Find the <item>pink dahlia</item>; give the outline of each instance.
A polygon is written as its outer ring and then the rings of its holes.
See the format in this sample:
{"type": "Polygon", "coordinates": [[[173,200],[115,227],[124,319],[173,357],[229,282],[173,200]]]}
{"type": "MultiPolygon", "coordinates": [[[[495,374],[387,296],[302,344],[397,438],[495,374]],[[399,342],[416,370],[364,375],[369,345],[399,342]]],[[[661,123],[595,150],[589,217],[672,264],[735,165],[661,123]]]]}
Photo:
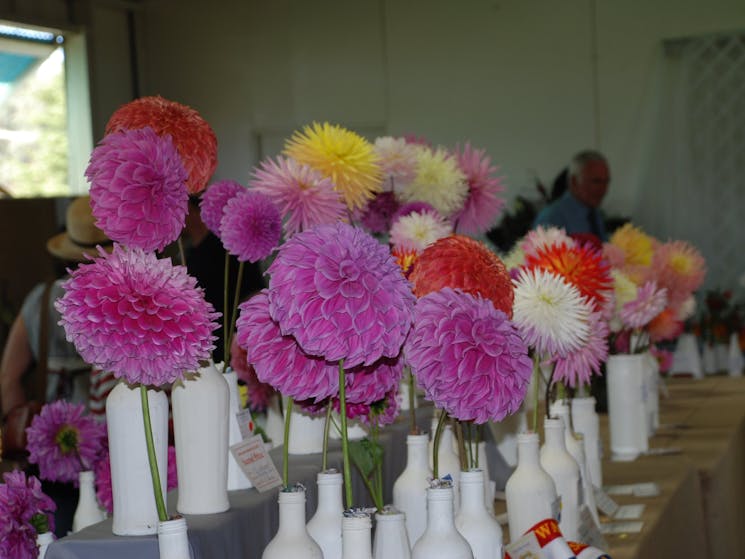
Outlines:
{"type": "Polygon", "coordinates": [[[669,304],[677,308],[695,291],[702,285],[706,274],[706,263],[701,253],[688,243],[683,241],[672,241],[658,245],[653,255],[652,264],[652,275],[659,286],[667,289],[669,304]]]}
{"type": "Polygon", "coordinates": [[[275,393],[274,388],[270,385],[259,381],[253,366],[247,362],[247,353],[245,349],[241,347],[236,336],[232,339],[230,356],[231,358],[231,368],[235,371],[238,378],[244,382],[247,388],[248,404],[249,409],[254,412],[263,412],[267,409],[270,399],[275,393]]]}
{"type": "Polygon", "coordinates": [[[657,361],[659,366],[660,373],[667,373],[671,368],[673,364],[674,358],[674,353],[671,351],[659,348],[653,343],[650,347],[650,352],[657,361]]]}
{"type": "Polygon", "coordinates": [[[42,492],[41,485],[38,479],[33,476],[26,477],[25,473],[19,470],[3,473],[5,483],[0,485],[0,557],[18,559],[35,559],[39,556],[36,541],[38,533],[54,530],[54,518],[53,513],[56,509],[55,503],[42,492]]]}
{"type": "Polygon", "coordinates": [[[520,243],[523,252],[526,256],[530,254],[536,254],[539,249],[549,247],[555,245],[564,245],[571,248],[575,245],[575,241],[567,234],[563,228],[539,226],[527,233],[520,243]]]}
{"type": "Polygon", "coordinates": [[[414,326],[405,344],[406,359],[420,386],[424,389],[426,397],[457,419],[482,423],[489,420],[498,421],[517,410],[525,397],[532,370],[532,366],[527,347],[515,328],[504,313],[495,309],[491,301],[456,290],[446,288],[421,297],[416,304],[414,326]]]}
{"type": "Polygon", "coordinates": [[[438,211],[429,203],[421,201],[414,201],[402,204],[393,216],[391,220],[392,224],[400,218],[415,213],[423,213],[427,212],[440,215],[438,211]]]}
{"type": "Polygon", "coordinates": [[[62,315],[61,325],[83,359],[98,369],[108,371],[132,384],[163,385],[182,378],[184,372],[198,370],[200,361],[209,358],[215,337],[211,334],[218,326],[215,320],[219,316],[205,300],[202,289],[196,286],[196,280],[188,275],[185,267],[173,265],[170,259],[158,259],[155,254],[115,245],[111,254],[100,251],[101,256],[88,263],[80,264],[64,284],[65,295],[55,302],[55,307],[62,315]]]}
{"type": "Polygon", "coordinates": [[[227,202],[236,195],[246,190],[240,183],[230,180],[223,180],[215,183],[208,187],[200,199],[200,212],[202,220],[209,230],[219,237],[220,235],[220,225],[227,202]]]}
{"type": "Polygon", "coordinates": [[[367,205],[361,215],[360,220],[363,226],[371,232],[380,234],[387,233],[390,228],[393,215],[400,208],[395,196],[392,192],[380,192],[367,205]]]}
{"type": "Polygon", "coordinates": [[[621,321],[627,328],[636,329],[642,328],[646,326],[658,315],[665,309],[667,302],[667,290],[664,288],[659,289],[655,282],[649,281],[639,288],[635,299],[623,305],[620,314],[621,321]]]}
{"type": "Polygon", "coordinates": [[[284,335],[292,335],[304,352],[332,362],[343,360],[347,369],[361,364],[370,365],[382,357],[396,357],[411,326],[414,298],[409,284],[386,247],[361,230],[343,223],[323,225],[296,235],[283,245],[268,271],[270,275],[268,296],[270,313],[284,335]]]}
{"type": "Polygon", "coordinates": [[[673,308],[667,307],[648,323],[647,330],[650,336],[651,342],[670,341],[674,340],[684,331],[684,325],[683,321],[679,319],[678,314],[673,308]]]}
{"type": "Polygon", "coordinates": [[[92,213],[96,219],[96,224],[111,240],[145,250],[161,250],[176,239],[183,228],[188,209],[188,194],[186,189],[187,171],[170,137],[160,137],[149,127],[136,130],[126,130],[105,136],[93,151],[85,174],[91,185],[90,192],[92,213]]]}
{"type": "Polygon", "coordinates": [[[241,305],[237,325],[237,336],[239,345],[247,350],[247,362],[253,366],[260,382],[269,384],[286,396],[299,400],[313,399],[316,403],[336,394],[339,387],[338,364],[328,362],[320,357],[312,356],[305,353],[291,335],[282,335],[280,328],[270,315],[268,294],[263,290],[241,305]]]}
{"type": "MultiPolygon", "coordinates": [[[[346,415],[348,419],[364,422],[364,418],[367,418],[370,412],[371,407],[369,404],[349,402],[347,400],[346,405],[346,415]]],[[[331,402],[334,410],[337,414],[341,413],[340,399],[337,397],[331,399],[331,402]]]]}
{"type": "Polygon", "coordinates": [[[394,390],[386,394],[384,398],[370,405],[369,413],[359,417],[360,422],[365,425],[376,424],[379,428],[394,423],[399,414],[400,408],[398,398],[398,386],[394,390]]]}
{"type": "Polygon", "coordinates": [[[267,195],[285,217],[284,230],[287,237],[320,224],[327,224],[346,219],[347,207],[340,193],[336,191],[333,181],[308,165],[302,164],[291,158],[278,157],[275,161],[267,158],[255,171],[251,183],[254,189],[267,195]]]}
{"type": "Polygon", "coordinates": [[[452,223],[443,217],[436,211],[426,212],[416,212],[397,218],[390,229],[390,242],[397,251],[412,251],[419,253],[435,242],[452,234],[452,223]]]}
{"type": "Polygon", "coordinates": [[[106,436],[105,425],[96,421],[93,417],[85,415],[85,410],[82,404],[77,405],[61,400],[45,405],[27,430],[27,447],[29,451],[29,461],[38,465],[40,477],[49,481],[70,482],[78,486],[78,475],[81,471],[92,469],[104,447],[106,436]]]}
{"type": "Polygon", "coordinates": [[[505,191],[500,177],[494,175],[498,169],[492,165],[490,157],[486,155],[485,150],[472,148],[468,142],[463,149],[457,148],[455,155],[459,167],[466,177],[469,189],[463,208],[456,213],[453,217],[456,227],[456,232],[468,235],[479,235],[484,233],[494,226],[504,207],[504,199],[499,195],[505,191]]]}
{"type": "Polygon", "coordinates": [[[140,98],[123,105],[112,114],[106,126],[107,135],[123,130],[132,130],[150,126],[160,137],[170,136],[184,162],[188,174],[187,187],[189,194],[200,193],[207,185],[217,166],[217,140],[214,131],[195,109],[179,103],[165,99],[159,96],[149,96],[140,98]]]}
{"type": "Polygon", "coordinates": [[[346,389],[346,398],[348,402],[370,404],[381,399],[389,392],[397,387],[402,377],[404,362],[402,358],[394,359],[383,358],[371,366],[364,367],[358,367],[345,371],[346,389]]]}
{"type": "Polygon", "coordinates": [[[608,344],[607,339],[609,332],[608,324],[603,318],[601,312],[592,312],[589,318],[589,334],[583,345],[577,349],[569,352],[564,356],[557,355],[552,360],[555,364],[553,376],[554,381],[560,381],[573,388],[583,384],[589,384],[592,374],[599,375],[602,364],[608,359],[608,344]]]}
{"type": "Polygon", "coordinates": [[[248,261],[254,263],[267,257],[279,243],[282,225],[279,211],[268,196],[259,192],[247,190],[228,200],[224,209],[220,227],[220,237],[226,250],[237,257],[240,262],[248,261]]]}
{"type": "Polygon", "coordinates": [[[398,192],[401,187],[411,182],[416,174],[416,148],[404,139],[387,136],[375,139],[374,149],[380,159],[380,163],[383,173],[383,190],[389,192],[398,192]]]}

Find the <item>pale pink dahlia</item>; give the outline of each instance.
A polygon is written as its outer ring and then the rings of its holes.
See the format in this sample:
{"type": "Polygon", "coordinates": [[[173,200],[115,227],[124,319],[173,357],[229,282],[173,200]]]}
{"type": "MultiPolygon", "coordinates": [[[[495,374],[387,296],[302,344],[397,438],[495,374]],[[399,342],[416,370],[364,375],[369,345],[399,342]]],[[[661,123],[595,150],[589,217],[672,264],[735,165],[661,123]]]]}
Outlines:
{"type": "Polygon", "coordinates": [[[700,252],[690,244],[684,241],[672,241],[658,245],[653,255],[652,264],[652,274],[659,287],[667,288],[669,305],[676,308],[680,307],[687,298],[702,285],[706,274],[706,263],[700,252]]]}
{"type": "Polygon", "coordinates": [[[135,130],[126,130],[106,135],[92,153],[85,174],[91,185],[90,192],[92,213],[96,219],[96,224],[111,240],[144,250],[160,250],[178,238],[183,227],[188,209],[188,194],[186,188],[187,172],[179,154],[169,136],[158,136],[149,126],[135,130]]]}
{"type": "Polygon", "coordinates": [[[277,208],[266,195],[256,191],[247,190],[229,199],[223,212],[220,229],[220,237],[226,250],[237,257],[239,261],[255,263],[270,255],[279,243],[281,235],[281,217],[277,208]]]}
{"type": "Polygon", "coordinates": [[[664,288],[659,288],[654,281],[648,281],[638,289],[636,298],[628,303],[624,304],[620,312],[620,317],[621,321],[626,328],[637,329],[645,327],[658,315],[664,310],[667,304],[667,290],[664,288]]]}
{"type": "Polygon", "coordinates": [[[573,388],[583,384],[589,384],[592,374],[599,375],[602,363],[606,361],[608,356],[608,343],[607,339],[609,332],[608,323],[604,320],[601,312],[592,312],[589,318],[589,334],[583,345],[579,348],[569,352],[564,356],[557,355],[552,360],[555,364],[553,375],[554,381],[560,381],[573,388]]]}
{"type": "Polygon", "coordinates": [[[270,315],[267,293],[263,290],[241,305],[237,325],[237,337],[239,345],[247,350],[247,360],[254,368],[259,381],[269,384],[286,396],[299,400],[312,399],[317,402],[334,395],[338,392],[339,384],[338,364],[328,362],[322,358],[306,354],[291,335],[282,335],[279,327],[270,315]]]}
{"type": "Polygon", "coordinates": [[[491,301],[456,290],[446,288],[421,297],[416,304],[414,326],[405,344],[405,357],[420,386],[424,389],[426,397],[457,419],[481,424],[487,421],[499,421],[517,410],[525,397],[532,370],[527,346],[505,314],[495,309],[491,301]]]}
{"type": "Polygon", "coordinates": [[[519,243],[522,250],[525,255],[536,255],[539,249],[546,248],[556,245],[564,245],[570,248],[575,246],[575,241],[567,234],[563,228],[539,226],[528,232],[523,239],[519,243]]]}
{"type": "Polygon", "coordinates": [[[436,211],[426,212],[415,212],[399,218],[393,224],[390,231],[390,242],[396,250],[421,252],[436,241],[452,234],[452,223],[443,217],[436,211]]]}
{"type": "Polygon", "coordinates": [[[374,149],[380,159],[380,163],[383,173],[383,190],[389,192],[398,192],[400,188],[412,181],[416,174],[416,148],[404,139],[387,136],[377,138],[374,145],[374,149]]]}
{"type": "Polygon", "coordinates": [[[411,324],[415,298],[408,282],[386,247],[361,230],[343,223],[323,225],[296,235],[283,245],[268,271],[270,275],[268,296],[270,313],[284,335],[293,335],[303,351],[332,362],[343,360],[346,369],[362,364],[370,365],[382,357],[397,357],[411,324]]]}
{"type": "Polygon", "coordinates": [[[223,180],[210,185],[205,191],[200,200],[200,212],[202,220],[207,227],[211,232],[219,237],[220,233],[220,225],[225,207],[228,201],[233,197],[246,190],[240,183],[230,180],[223,180]]]}
{"type": "Polygon", "coordinates": [[[501,178],[495,175],[498,168],[492,165],[490,157],[486,155],[485,150],[472,148],[470,143],[466,143],[462,150],[457,148],[455,155],[459,167],[466,177],[469,189],[463,208],[454,215],[453,219],[456,224],[456,232],[468,235],[479,235],[484,233],[494,226],[504,207],[504,199],[499,195],[505,191],[501,178]]]}
{"type": "Polygon", "coordinates": [[[100,251],[101,256],[90,263],[80,264],[64,284],[65,295],[55,302],[55,308],[60,312],[67,339],[72,342],[83,359],[97,368],[108,371],[132,384],[163,385],[182,378],[184,372],[198,370],[200,360],[208,359],[214,346],[212,333],[218,326],[215,320],[219,316],[205,300],[202,289],[196,286],[196,280],[188,275],[185,267],[173,265],[170,259],[158,259],[155,254],[115,245],[111,254],[100,251]]]}
{"type": "Polygon", "coordinates": [[[93,417],[86,415],[83,404],[76,405],[62,400],[45,405],[39,414],[34,417],[31,425],[27,430],[27,447],[29,451],[29,462],[38,464],[40,477],[48,481],[71,482],[77,487],[79,475],[80,471],[92,469],[104,447],[106,436],[105,425],[96,421],[93,417]]]}
{"type": "Polygon", "coordinates": [[[400,358],[394,359],[384,358],[370,366],[358,367],[345,371],[346,389],[346,398],[348,402],[370,404],[381,399],[389,392],[397,387],[403,375],[404,360],[400,358]]]}
{"type": "Polygon", "coordinates": [[[360,217],[360,221],[365,228],[371,232],[381,234],[389,231],[393,215],[397,212],[399,205],[393,192],[380,192],[368,203],[360,217]]]}
{"type": "Polygon", "coordinates": [[[340,193],[336,191],[333,181],[308,165],[302,164],[291,158],[278,157],[275,161],[267,158],[255,171],[251,183],[254,189],[269,196],[285,218],[284,230],[287,237],[320,224],[327,224],[346,219],[347,207],[340,193]]]}

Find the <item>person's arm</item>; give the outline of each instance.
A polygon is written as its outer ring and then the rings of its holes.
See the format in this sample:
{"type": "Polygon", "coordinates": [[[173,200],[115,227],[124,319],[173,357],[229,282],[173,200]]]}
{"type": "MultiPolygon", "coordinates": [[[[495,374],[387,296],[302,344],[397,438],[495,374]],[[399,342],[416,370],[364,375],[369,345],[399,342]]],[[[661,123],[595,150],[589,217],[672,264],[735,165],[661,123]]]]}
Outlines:
{"type": "Polygon", "coordinates": [[[33,357],[29,343],[28,334],[23,318],[19,315],[15,320],[10,330],[0,363],[0,400],[3,417],[13,408],[26,402],[26,397],[21,382],[23,374],[33,362],[33,357]]]}

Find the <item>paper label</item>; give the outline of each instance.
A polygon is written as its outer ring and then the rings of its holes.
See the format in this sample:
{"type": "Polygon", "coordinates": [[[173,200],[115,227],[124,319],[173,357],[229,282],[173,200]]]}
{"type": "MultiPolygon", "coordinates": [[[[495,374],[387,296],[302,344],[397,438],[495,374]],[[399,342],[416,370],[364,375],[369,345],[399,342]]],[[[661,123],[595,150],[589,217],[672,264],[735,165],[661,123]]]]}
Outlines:
{"type": "Polygon", "coordinates": [[[619,508],[619,505],[604,491],[598,487],[594,487],[594,494],[596,505],[599,511],[606,516],[613,518],[619,508]]]}
{"type": "Polygon", "coordinates": [[[259,492],[263,492],[282,485],[282,479],[266,449],[265,448],[261,435],[254,435],[230,447],[232,453],[245,475],[259,492]]]}
{"type": "Polygon", "coordinates": [[[637,533],[641,532],[644,523],[641,521],[624,521],[622,522],[614,522],[603,524],[601,526],[601,532],[605,535],[612,534],[637,533]]]}
{"type": "Polygon", "coordinates": [[[536,534],[531,531],[524,535],[516,541],[511,543],[504,548],[508,556],[513,559],[541,559],[543,556],[536,534]]]}
{"type": "Polygon", "coordinates": [[[641,454],[648,456],[652,456],[673,455],[682,453],[682,448],[678,447],[667,447],[663,448],[651,448],[641,454]]]}
{"type": "Polygon", "coordinates": [[[588,506],[582,505],[580,509],[579,525],[578,529],[579,541],[601,549],[606,549],[608,546],[603,537],[599,527],[596,524],[592,516],[592,514],[588,506]]]}
{"type": "Polygon", "coordinates": [[[623,485],[606,486],[605,491],[610,495],[632,495],[636,497],[655,497],[660,495],[660,489],[657,483],[653,482],[642,483],[623,485]]]}
{"type": "Polygon", "coordinates": [[[552,516],[557,522],[561,522],[561,513],[562,505],[561,496],[559,496],[551,503],[551,512],[552,516]]]}
{"type": "Polygon", "coordinates": [[[254,428],[254,424],[250,409],[245,409],[236,413],[236,417],[240,431],[241,437],[244,440],[250,438],[253,434],[254,428]]]}
{"type": "Polygon", "coordinates": [[[615,519],[622,520],[635,520],[640,519],[645,509],[646,505],[642,504],[629,504],[627,505],[623,505],[619,507],[614,516],[615,519]]]}

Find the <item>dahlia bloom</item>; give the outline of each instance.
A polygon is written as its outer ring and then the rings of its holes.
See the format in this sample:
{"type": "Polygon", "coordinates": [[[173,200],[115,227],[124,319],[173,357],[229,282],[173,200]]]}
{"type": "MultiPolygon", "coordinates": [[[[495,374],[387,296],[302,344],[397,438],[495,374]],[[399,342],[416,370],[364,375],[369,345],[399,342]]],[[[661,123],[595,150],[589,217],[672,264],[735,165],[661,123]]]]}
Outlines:
{"type": "Polygon", "coordinates": [[[218,326],[215,320],[219,315],[204,298],[202,289],[196,286],[196,280],[188,275],[185,267],[173,265],[170,259],[158,259],[155,254],[115,245],[111,255],[99,250],[101,256],[88,263],[80,264],[63,285],[66,294],[55,302],[55,307],[60,313],[68,341],[72,342],[83,359],[99,369],[108,371],[132,384],[161,385],[171,383],[183,377],[183,372],[198,370],[200,360],[208,359],[214,346],[212,332],[218,326]]]}
{"type": "Polygon", "coordinates": [[[266,159],[254,172],[251,184],[256,191],[266,194],[278,208],[285,218],[284,229],[286,238],[319,224],[326,224],[346,220],[347,208],[339,192],[336,191],[332,180],[311,167],[289,158],[278,157],[276,160],[266,159]]]}
{"type": "Polygon", "coordinates": [[[360,422],[365,425],[376,424],[379,428],[394,423],[399,414],[400,408],[398,397],[398,386],[394,390],[386,394],[384,398],[371,404],[369,413],[365,416],[359,418],[360,422]]]}
{"type": "Polygon", "coordinates": [[[245,384],[247,389],[248,407],[252,412],[265,412],[272,396],[276,394],[274,388],[270,385],[259,381],[256,375],[256,371],[247,361],[247,353],[245,349],[241,347],[236,336],[234,336],[231,343],[231,348],[230,357],[231,361],[230,366],[236,373],[238,379],[242,380],[245,384]]]}
{"type": "Polygon", "coordinates": [[[640,287],[634,300],[624,304],[620,312],[620,317],[621,321],[627,328],[636,329],[645,327],[653,319],[664,310],[667,304],[667,290],[664,288],[658,288],[655,282],[649,281],[640,287]]]}
{"type": "Polygon", "coordinates": [[[0,557],[16,559],[35,559],[39,556],[36,541],[38,533],[54,530],[54,518],[53,513],[56,509],[55,502],[43,493],[39,480],[33,476],[26,477],[25,473],[19,470],[3,473],[5,483],[0,485],[0,557]]]}
{"type": "Polygon", "coordinates": [[[95,463],[104,447],[106,438],[105,425],[86,415],[83,404],[77,405],[60,400],[45,405],[39,414],[34,417],[30,426],[27,430],[27,447],[29,451],[29,462],[38,464],[40,477],[49,481],[70,482],[78,486],[78,475],[81,471],[93,469],[95,463]]]}
{"type": "Polygon", "coordinates": [[[569,247],[575,246],[575,241],[567,234],[563,228],[537,226],[536,228],[528,232],[522,240],[518,243],[525,255],[536,253],[538,249],[548,247],[555,245],[565,245],[569,247]]]}
{"type": "Polygon", "coordinates": [[[395,359],[383,358],[371,366],[365,367],[358,367],[345,371],[346,400],[350,403],[361,403],[369,405],[383,398],[385,394],[397,388],[403,375],[404,360],[400,358],[395,359]]]}
{"type": "Polygon", "coordinates": [[[391,252],[392,256],[402,271],[405,277],[408,279],[411,271],[418,255],[418,251],[411,249],[405,249],[393,248],[391,252]]]}
{"type": "Polygon", "coordinates": [[[472,148],[470,144],[466,143],[462,150],[458,149],[455,154],[458,166],[465,176],[468,187],[468,194],[463,206],[453,217],[456,227],[456,232],[468,235],[479,235],[484,233],[494,226],[504,207],[504,199],[499,195],[505,191],[500,177],[494,176],[498,169],[492,165],[490,157],[486,155],[485,150],[472,148]]]}
{"type": "Polygon", "coordinates": [[[335,362],[343,359],[347,369],[360,364],[370,365],[382,357],[397,357],[411,325],[414,300],[410,285],[386,248],[365,232],[344,223],[323,225],[296,235],[282,245],[268,271],[270,275],[268,295],[270,315],[278,324],[283,335],[292,335],[304,352],[335,362]]]}
{"type": "Polygon", "coordinates": [[[419,136],[413,133],[408,133],[403,135],[404,141],[408,144],[416,146],[431,147],[432,145],[430,140],[424,136],[419,136]]]}
{"type": "Polygon", "coordinates": [[[395,196],[392,192],[381,192],[372,199],[365,208],[360,217],[360,221],[367,230],[373,233],[383,234],[388,232],[392,222],[392,218],[397,211],[399,206],[395,196]]]}
{"type": "Polygon", "coordinates": [[[200,212],[202,220],[207,227],[211,232],[219,237],[220,233],[220,225],[224,210],[229,199],[246,190],[240,183],[230,180],[223,180],[215,183],[208,187],[200,199],[200,212]]]}
{"type": "Polygon", "coordinates": [[[589,334],[584,344],[579,348],[569,352],[564,356],[556,356],[552,360],[555,365],[553,375],[554,381],[559,381],[573,388],[589,384],[592,374],[599,375],[602,364],[607,360],[609,348],[607,339],[609,332],[607,323],[599,312],[592,312],[589,317],[589,334]]]}
{"type": "Polygon", "coordinates": [[[456,290],[445,288],[421,297],[417,302],[413,329],[405,344],[406,360],[428,399],[454,417],[463,421],[473,421],[478,424],[488,421],[499,421],[517,410],[525,397],[532,370],[528,349],[514,326],[503,312],[495,309],[491,301],[456,290]]]}
{"type": "Polygon", "coordinates": [[[185,187],[187,173],[181,158],[170,137],[160,137],[149,127],[136,130],[126,130],[105,136],[93,151],[85,174],[91,185],[90,192],[92,213],[96,220],[96,224],[111,240],[145,250],[161,250],[178,238],[183,227],[188,209],[188,194],[185,187]]]}
{"type": "Polygon", "coordinates": [[[255,368],[257,378],[260,382],[269,384],[284,395],[299,400],[311,399],[316,403],[338,393],[339,385],[338,364],[328,362],[321,357],[306,354],[291,335],[282,335],[279,326],[270,315],[268,293],[264,290],[240,305],[236,336],[240,346],[246,349],[247,355],[245,360],[255,368]]]}
{"type": "Polygon", "coordinates": [[[649,272],[657,242],[654,238],[646,234],[640,229],[631,224],[627,223],[614,232],[609,241],[604,247],[604,251],[608,260],[612,267],[621,269],[628,277],[638,285],[643,284],[649,272]]]}
{"type": "Polygon", "coordinates": [[[410,275],[410,279],[414,285],[414,292],[417,297],[422,297],[428,293],[448,287],[490,299],[496,308],[511,317],[514,296],[512,281],[502,261],[482,243],[465,236],[454,235],[439,240],[425,249],[419,256],[410,275]]]}
{"type": "Polygon", "coordinates": [[[678,317],[676,311],[671,307],[667,307],[649,322],[647,326],[647,331],[652,342],[670,341],[676,339],[684,331],[684,324],[678,317]]]}
{"type": "Polygon", "coordinates": [[[452,234],[452,224],[438,213],[434,212],[415,212],[399,218],[394,222],[390,230],[390,242],[396,250],[420,252],[436,241],[452,234]]]}
{"type": "Polygon", "coordinates": [[[433,206],[442,216],[449,217],[462,209],[468,193],[468,184],[465,176],[458,167],[457,162],[443,147],[435,150],[420,146],[417,150],[417,173],[413,181],[402,189],[400,197],[403,201],[408,202],[417,200],[426,202],[433,206]]]}
{"type": "Polygon", "coordinates": [[[650,347],[650,352],[657,361],[659,366],[660,373],[665,373],[669,371],[673,365],[674,355],[672,351],[670,351],[658,348],[656,345],[652,344],[650,347]]]}
{"type": "Polygon", "coordinates": [[[696,311],[697,305],[695,297],[691,295],[685,299],[677,309],[677,318],[681,321],[685,321],[694,315],[696,311]]]}
{"type": "Polygon", "coordinates": [[[322,175],[331,179],[350,210],[361,208],[378,192],[382,191],[382,181],[383,177],[379,158],[370,143],[359,135],[342,127],[326,123],[322,124],[314,123],[303,128],[302,132],[296,131],[285,145],[284,154],[319,171],[322,175]]]}
{"type": "Polygon", "coordinates": [[[220,224],[220,237],[226,250],[237,257],[239,261],[255,263],[267,257],[279,243],[281,235],[282,226],[280,212],[267,195],[258,192],[246,190],[229,199],[225,206],[220,224]]]}
{"type": "Polygon", "coordinates": [[[670,305],[677,308],[695,291],[702,285],[706,274],[706,265],[703,256],[689,243],[682,241],[673,241],[660,244],[654,252],[652,264],[652,274],[659,286],[668,289],[668,297],[670,305]]]}
{"type": "Polygon", "coordinates": [[[406,142],[405,138],[396,138],[388,136],[376,138],[374,145],[374,149],[379,158],[383,176],[383,187],[384,191],[399,193],[402,187],[410,183],[416,177],[417,151],[415,146],[406,142]]]}
{"type": "Polygon", "coordinates": [[[515,244],[507,255],[502,258],[503,263],[507,270],[511,272],[520,268],[525,264],[526,257],[525,253],[519,244],[515,244]]]}
{"type": "Polygon", "coordinates": [[[188,176],[186,186],[189,194],[199,193],[206,187],[217,166],[217,140],[214,132],[208,123],[191,107],[156,96],[138,98],[124,105],[112,114],[106,126],[106,135],[125,130],[131,130],[150,127],[161,137],[170,136],[184,163],[188,176]]]}
{"type": "Polygon", "coordinates": [[[546,270],[536,269],[532,270],[521,270],[515,282],[515,295],[513,320],[528,345],[533,348],[538,356],[566,356],[569,352],[577,350],[586,344],[589,336],[591,305],[581,295],[578,289],[559,276],[546,270]]]}

